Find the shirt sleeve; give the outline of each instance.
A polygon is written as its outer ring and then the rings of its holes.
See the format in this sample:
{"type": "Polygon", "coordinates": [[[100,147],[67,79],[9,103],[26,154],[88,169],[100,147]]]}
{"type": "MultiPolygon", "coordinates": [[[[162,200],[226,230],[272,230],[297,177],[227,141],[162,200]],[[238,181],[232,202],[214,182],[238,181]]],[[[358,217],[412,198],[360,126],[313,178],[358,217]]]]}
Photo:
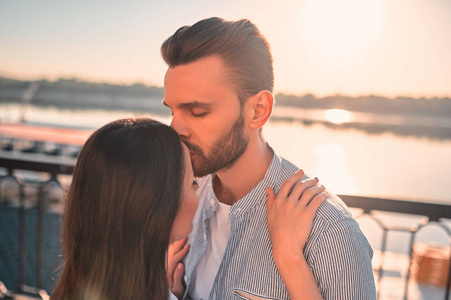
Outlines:
{"type": "Polygon", "coordinates": [[[332,224],[322,233],[317,242],[314,258],[311,266],[314,275],[324,299],[344,300],[357,299],[376,299],[375,285],[371,259],[372,259],[373,251],[368,241],[361,231],[357,222],[353,219],[345,219],[332,224]]]}

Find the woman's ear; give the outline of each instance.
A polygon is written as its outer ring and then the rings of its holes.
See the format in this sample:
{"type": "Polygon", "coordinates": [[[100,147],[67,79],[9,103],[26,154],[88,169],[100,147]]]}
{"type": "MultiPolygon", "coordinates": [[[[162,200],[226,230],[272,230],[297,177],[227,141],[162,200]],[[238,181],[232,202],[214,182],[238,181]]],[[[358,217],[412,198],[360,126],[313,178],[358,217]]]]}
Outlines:
{"type": "Polygon", "coordinates": [[[249,126],[254,129],[258,129],[263,127],[270,117],[272,112],[274,101],[274,97],[272,93],[266,90],[263,90],[255,95],[249,98],[247,102],[249,110],[250,116],[250,121],[249,126]]]}

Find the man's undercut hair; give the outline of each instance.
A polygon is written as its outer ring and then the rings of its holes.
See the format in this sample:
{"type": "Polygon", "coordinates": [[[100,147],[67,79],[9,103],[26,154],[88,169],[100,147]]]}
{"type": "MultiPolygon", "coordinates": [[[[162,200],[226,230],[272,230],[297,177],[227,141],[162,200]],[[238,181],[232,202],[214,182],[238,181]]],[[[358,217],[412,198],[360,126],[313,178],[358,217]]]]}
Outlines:
{"type": "Polygon", "coordinates": [[[194,62],[199,59],[214,55],[218,55],[223,61],[226,67],[225,78],[236,90],[242,106],[247,98],[254,95],[263,90],[273,92],[274,84],[274,78],[272,60],[269,44],[254,24],[246,19],[235,21],[227,21],[218,17],[214,17],[197,22],[191,26],[184,26],[180,28],[161,45],[161,53],[169,68],[194,62]]]}

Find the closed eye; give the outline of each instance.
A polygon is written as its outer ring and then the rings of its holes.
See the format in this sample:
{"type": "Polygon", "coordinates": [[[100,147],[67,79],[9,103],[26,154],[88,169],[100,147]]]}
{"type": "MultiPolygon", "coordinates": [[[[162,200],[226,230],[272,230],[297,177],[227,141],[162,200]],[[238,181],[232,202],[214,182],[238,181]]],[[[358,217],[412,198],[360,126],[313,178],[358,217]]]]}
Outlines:
{"type": "Polygon", "coordinates": [[[209,112],[195,113],[193,110],[191,113],[193,117],[198,118],[200,118],[206,116],[208,113],[209,112]]]}

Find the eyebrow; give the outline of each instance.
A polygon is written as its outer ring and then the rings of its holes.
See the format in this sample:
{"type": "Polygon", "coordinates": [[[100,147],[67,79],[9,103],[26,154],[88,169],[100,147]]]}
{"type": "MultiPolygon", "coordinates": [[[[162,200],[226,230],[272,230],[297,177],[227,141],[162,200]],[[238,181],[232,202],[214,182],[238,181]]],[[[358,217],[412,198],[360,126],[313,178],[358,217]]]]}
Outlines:
{"type": "MultiPolygon", "coordinates": [[[[192,102],[187,102],[178,104],[177,107],[177,108],[182,109],[203,108],[209,109],[212,105],[211,103],[196,101],[190,101],[192,102]]],[[[162,104],[167,107],[171,107],[163,100],[162,99],[162,104]]]]}

